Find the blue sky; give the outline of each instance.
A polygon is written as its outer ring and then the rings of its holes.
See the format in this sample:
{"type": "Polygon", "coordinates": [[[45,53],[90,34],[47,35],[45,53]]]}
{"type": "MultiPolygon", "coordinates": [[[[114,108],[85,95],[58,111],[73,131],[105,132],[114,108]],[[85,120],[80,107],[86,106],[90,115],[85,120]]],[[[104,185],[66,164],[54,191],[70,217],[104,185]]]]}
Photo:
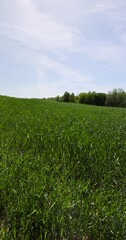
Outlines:
{"type": "Polygon", "coordinates": [[[58,95],[62,95],[66,91],[77,93],[90,91],[105,92],[120,87],[126,91],[126,0],[34,0],[0,0],[0,95],[5,95],[19,97],[37,97],[50,97],[58,95]]]}

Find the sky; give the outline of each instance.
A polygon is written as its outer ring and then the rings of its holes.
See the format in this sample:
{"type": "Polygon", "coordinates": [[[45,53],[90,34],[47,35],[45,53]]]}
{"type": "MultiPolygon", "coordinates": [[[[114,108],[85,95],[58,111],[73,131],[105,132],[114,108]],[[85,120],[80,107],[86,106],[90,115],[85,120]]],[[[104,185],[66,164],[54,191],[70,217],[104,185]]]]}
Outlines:
{"type": "Polygon", "coordinates": [[[0,0],[0,95],[28,98],[34,98],[53,97],[59,95],[63,95],[65,91],[77,94],[90,91],[102,92],[106,93],[116,88],[121,88],[126,91],[126,0],[34,0],[0,0]]]}

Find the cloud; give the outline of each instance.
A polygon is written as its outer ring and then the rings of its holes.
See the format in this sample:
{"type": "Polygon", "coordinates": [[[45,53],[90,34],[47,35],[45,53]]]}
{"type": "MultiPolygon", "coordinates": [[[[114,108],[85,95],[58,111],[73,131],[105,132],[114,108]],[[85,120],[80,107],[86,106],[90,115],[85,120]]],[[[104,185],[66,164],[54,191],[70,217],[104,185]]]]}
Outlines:
{"type": "Polygon", "coordinates": [[[39,91],[44,87],[42,86],[47,86],[43,89],[46,89],[45,92],[46,95],[46,92],[52,92],[53,95],[63,94],[63,92],[67,90],[70,91],[74,90],[79,91],[77,89],[81,86],[79,85],[83,86],[91,84],[93,78],[83,73],[78,70],[74,70],[68,66],[64,63],[60,63],[49,58],[45,56],[43,56],[37,69],[38,79],[39,79],[38,82],[37,87],[39,91]],[[50,81],[47,80],[50,78],[50,81]]]}
{"type": "MultiPolygon", "coordinates": [[[[113,43],[112,37],[108,42],[107,39],[100,42],[97,37],[99,33],[97,27],[100,23],[98,24],[97,22],[93,24],[95,18],[93,17],[95,13],[96,14],[107,14],[107,17],[104,16],[104,27],[108,33],[116,31],[117,27],[118,26],[114,26],[114,18],[110,22],[110,18],[113,16],[119,17],[120,10],[118,14],[117,13],[118,1],[108,1],[104,2],[98,1],[94,4],[87,4],[81,1],[77,1],[73,4],[71,13],[71,17],[73,20],[74,15],[78,16],[78,14],[87,15],[91,15],[89,20],[88,27],[85,23],[81,28],[79,26],[81,18],[73,25],[71,19],[67,23],[60,19],[59,12],[63,15],[63,10],[66,11],[67,19],[73,1],[69,0],[68,2],[64,1],[60,1],[54,0],[50,3],[50,1],[43,2],[30,0],[26,0],[18,1],[13,0],[8,4],[7,0],[2,0],[3,4],[3,8],[7,17],[0,25],[2,35],[13,41],[15,41],[27,48],[30,48],[34,50],[45,52],[45,51],[57,54],[58,55],[63,55],[73,53],[84,54],[88,57],[93,59],[97,61],[102,60],[115,60],[115,56],[119,55],[121,50],[120,43],[118,42],[113,43]],[[92,28],[94,27],[95,31],[96,32],[92,33],[92,28]],[[96,35],[96,39],[94,41],[94,35],[96,35]],[[56,6],[60,6],[57,10],[56,6]],[[49,12],[47,11],[49,6],[49,12]],[[112,27],[110,30],[110,25],[112,27]],[[68,7],[68,11],[66,10],[68,7]]],[[[101,20],[99,15],[97,15],[98,21],[101,20]]],[[[115,41],[117,36],[113,35],[115,41]]],[[[101,35],[104,34],[104,28],[102,33],[101,31],[101,35]]],[[[100,31],[102,28],[102,26],[100,26],[100,31]]]]}
{"type": "Polygon", "coordinates": [[[68,89],[74,91],[74,89],[80,89],[85,85],[89,87],[93,86],[95,80],[98,76],[114,70],[120,67],[125,67],[126,35],[125,17],[126,3],[122,0],[108,0],[104,1],[96,0],[85,1],[79,0],[48,0],[44,1],[36,0],[1,0],[0,17],[0,38],[1,42],[0,51],[3,55],[3,49],[14,59],[13,62],[23,65],[32,67],[35,73],[36,79],[36,87],[30,89],[28,94],[36,93],[43,89],[43,93],[49,94],[58,92],[61,88],[61,92],[68,89]],[[83,66],[88,66],[87,69],[83,66]]]}
{"type": "MultiPolygon", "coordinates": [[[[25,44],[26,47],[37,48],[39,49],[44,48],[48,50],[49,51],[57,51],[58,49],[63,50],[67,49],[68,52],[73,46],[73,42],[74,36],[77,32],[73,29],[68,27],[62,23],[52,18],[48,13],[39,11],[36,6],[32,0],[28,0],[16,1],[12,0],[9,11],[6,10],[6,11],[7,20],[0,24],[2,30],[2,34],[12,40],[18,41],[21,43],[25,44]]],[[[6,3],[5,3],[4,8],[6,9],[6,3]]],[[[5,2],[9,1],[5,0],[5,2]]]]}

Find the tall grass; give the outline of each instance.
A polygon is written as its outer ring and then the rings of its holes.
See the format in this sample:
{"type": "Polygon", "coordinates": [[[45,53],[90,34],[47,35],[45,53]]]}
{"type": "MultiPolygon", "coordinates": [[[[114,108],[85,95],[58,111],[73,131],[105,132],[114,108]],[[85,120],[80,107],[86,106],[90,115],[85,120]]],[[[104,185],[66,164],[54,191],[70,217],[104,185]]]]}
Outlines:
{"type": "Polygon", "coordinates": [[[51,101],[31,99],[31,100],[0,97],[0,131],[1,135],[0,142],[0,163],[1,167],[0,178],[0,208],[1,234],[0,239],[5,240],[80,240],[112,240],[126,240],[126,109],[112,108],[60,103],[51,101]]]}

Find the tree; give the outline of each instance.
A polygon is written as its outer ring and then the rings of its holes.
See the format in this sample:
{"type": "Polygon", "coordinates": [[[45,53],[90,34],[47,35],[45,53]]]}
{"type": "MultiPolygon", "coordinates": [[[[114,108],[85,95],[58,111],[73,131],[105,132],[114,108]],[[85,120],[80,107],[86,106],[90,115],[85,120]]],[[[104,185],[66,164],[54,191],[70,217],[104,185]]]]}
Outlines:
{"type": "Polygon", "coordinates": [[[73,93],[70,94],[70,100],[69,98],[70,102],[75,103],[75,94],[73,93]]]}
{"type": "Polygon", "coordinates": [[[124,90],[119,88],[117,92],[117,105],[120,107],[125,107],[126,105],[126,94],[124,90]]]}
{"type": "Polygon", "coordinates": [[[100,106],[105,106],[106,98],[106,94],[104,93],[96,93],[95,96],[95,105],[100,106]]]}
{"type": "Polygon", "coordinates": [[[107,106],[121,107],[125,107],[126,105],[126,92],[122,89],[118,88],[120,89],[114,89],[111,93],[111,91],[107,94],[106,103],[107,106]]]}
{"type": "Polygon", "coordinates": [[[90,104],[94,105],[103,106],[105,105],[106,98],[106,94],[104,93],[89,92],[87,93],[80,93],[79,96],[79,103],[90,104]]]}
{"type": "Polygon", "coordinates": [[[79,96],[79,103],[86,104],[87,102],[87,93],[80,93],[79,96]]]}
{"type": "Polygon", "coordinates": [[[70,100],[70,93],[66,91],[63,96],[63,98],[62,96],[63,102],[69,102],[70,100]]]}

